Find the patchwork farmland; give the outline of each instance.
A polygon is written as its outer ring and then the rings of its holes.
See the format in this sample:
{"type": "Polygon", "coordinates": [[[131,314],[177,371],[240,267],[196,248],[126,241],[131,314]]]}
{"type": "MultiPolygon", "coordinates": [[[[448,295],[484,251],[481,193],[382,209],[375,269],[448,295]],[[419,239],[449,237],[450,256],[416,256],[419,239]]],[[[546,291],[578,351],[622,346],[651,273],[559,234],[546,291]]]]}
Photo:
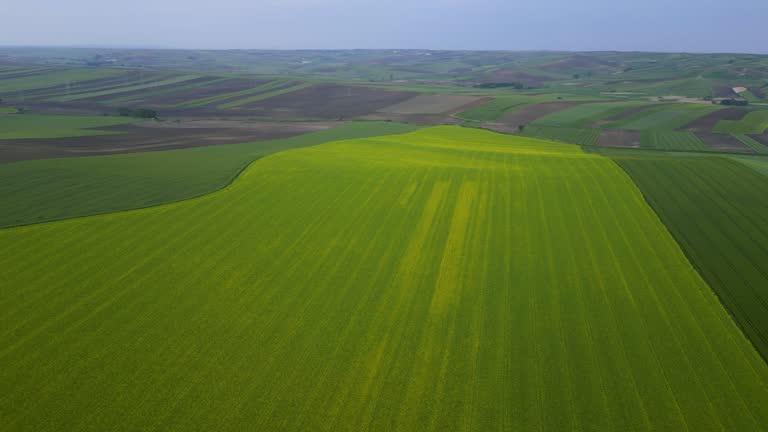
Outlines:
{"type": "Polygon", "coordinates": [[[766,55],[385,50],[326,51],[41,49],[0,47],[0,389],[0,430],[295,431],[768,431],[768,144],[766,55]]]}

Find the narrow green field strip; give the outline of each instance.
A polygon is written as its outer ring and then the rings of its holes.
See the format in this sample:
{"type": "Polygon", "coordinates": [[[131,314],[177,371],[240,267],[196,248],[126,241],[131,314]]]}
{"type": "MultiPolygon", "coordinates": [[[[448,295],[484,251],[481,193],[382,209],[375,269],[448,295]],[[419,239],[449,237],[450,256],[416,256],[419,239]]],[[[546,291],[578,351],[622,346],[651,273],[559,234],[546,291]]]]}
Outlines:
{"type": "Polygon", "coordinates": [[[312,83],[301,83],[293,86],[263,93],[226,103],[217,106],[218,109],[224,109],[233,108],[247,104],[267,99],[284,94],[290,93],[299,90],[312,86],[312,83]]]}
{"type": "Polygon", "coordinates": [[[49,87],[59,85],[64,85],[69,82],[83,81],[111,77],[126,73],[126,71],[114,69],[105,69],[64,69],[40,75],[9,79],[0,80],[0,92],[21,92],[27,90],[32,90],[38,88],[49,87]]]}
{"type": "MultiPolygon", "coordinates": [[[[717,294],[755,346],[764,357],[768,357],[768,274],[765,270],[765,261],[768,257],[768,230],[765,223],[768,218],[768,200],[763,192],[768,185],[768,177],[733,160],[726,158],[667,158],[638,156],[614,158],[630,174],[698,270],[717,294]]],[[[740,157],[739,161],[749,165],[748,157],[740,157]]]]}
{"type": "Polygon", "coordinates": [[[690,123],[698,118],[723,108],[719,106],[709,105],[685,104],[666,104],[655,108],[647,109],[625,119],[610,123],[605,127],[633,130],[647,130],[651,129],[662,130],[674,130],[682,127],[690,123]]]}
{"type": "Polygon", "coordinates": [[[118,132],[91,129],[135,122],[139,120],[133,118],[110,116],[72,116],[56,115],[24,114],[22,115],[6,115],[0,116],[0,139],[49,138],[69,137],[112,134],[118,132]]]}
{"type": "Polygon", "coordinates": [[[768,147],[755,140],[749,136],[745,134],[734,133],[733,136],[754,150],[759,154],[768,154],[768,147]]]}
{"type": "Polygon", "coordinates": [[[744,118],[738,121],[726,120],[719,121],[714,127],[713,132],[720,133],[745,134],[754,134],[758,135],[763,133],[768,127],[768,110],[766,110],[749,112],[744,118]]]}
{"type": "Polygon", "coordinates": [[[768,176],[768,157],[760,156],[750,156],[732,155],[728,155],[729,158],[737,161],[766,176],[768,176]]]}
{"type": "Polygon", "coordinates": [[[210,97],[192,100],[177,104],[176,106],[181,108],[190,107],[199,107],[213,104],[222,101],[237,98],[237,97],[250,95],[254,93],[260,93],[285,84],[288,81],[282,80],[275,80],[247,89],[235,92],[227,93],[210,97]]]}
{"type": "Polygon", "coordinates": [[[392,122],[357,122],[342,125],[331,129],[285,139],[230,145],[224,145],[181,150],[94,157],[39,160],[0,165],[0,228],[44,222],[153,206],[207,194],[225,186],[248,164],[259,158],[275,152],[337,140],[409,132],[418,127],[392,122]]]}
{"type": "Polygon", "coordinates": [[[12,114],[17,112],[17,108],[11,107],[0,107],[0,114],[12,114]]]}
{"type": "Polygon", "coordinates": [[[579,128],[571,127],[559,127],[541,126],[533,124],[526,126],[522,133],[527,136],[544,139],[557,141],[574,144],[589,146],[596,145],[601,131],[600,129],[579,128]]]}
{"type": "Polygon", "coordinates": [[[495,97],[494,99],[486,103],[471,108],[456,115],[458,117],[466,120],[481,121],[494,121],[499,119],[509,109],[531,102],[524,97],[495,97]]]}
{"type": "Polygon", "coordinates": [[[768,367],[751,347],[626,174],[607,157],[583,153],[579,147],[456,127],[437,127],[402,135],[342,141],[274,154],[247,168],[236,181],[218,193],[166,206],[0,231],[0,258],[6,290],[0,290],[4,325],[0,330],[0,386],[17,390],[0,393],[6,427],[21,432],[89,428],[99,430],[367,430],[488,431],[758,430],[768,422],[768,367]]]}
{"type": "Polygon", "coordinates": [[[0,70],[0,79],[5,79],[14,78],[19,75],[25,75],[31,76],[48,72],[55,71],[56,69],[41,67],[39,68],[12,68],[5,70],[0,70]]]}
{"type": "Polygon", "coordinates": [[[136,95],[125,96],[109,100],[108,103],[116,104],[143,99],[145,98],[185,91],[217,83],[228,80],[230,78],[218,78],[207,81],[190,84],[182,86],[174,86],[170,88],[149,91],[136,95]]]}
{"type": "Polygon", "coordinates": [[[581,104],[567,109],[546,115],[535,120],[532,125],[542,126],[569,127],[584,128],[601,119],[619,114],[630,108],[649,105],[647,102],[623,102],[609,103],[603,103],[581,104]]]}
{"type": "Polygon", "coordinates": [[[159,73],[155,72],[150,74],[143,74],[139,76],[133,76],[134,79],[102,80],[80,83],[71,83],[68,88],[66,84],[53,88],[45,88],[35,92],[34,97],[45,100],[50,98],[77,96],[97,92],[117,90],[123,88],[155,83],[160,80],[174,75],[167,73],[159,73]]]}
{"type": "Polygon", "coordinates": [[[112,94],[117,94],[132,91],[146,89],[150,89],[167,85],[175,84],[194,79],[199,77],[199,75],[180,75],[153,82],[143,84],[117,87],[113,89],[89,92],[75,95],[55,97],[48,100],[58,102],[64,102],[80,100],[100,96],[112,94]]]}
{"type": "Polygon", "coordinates": [[[708,146],[692,132],[661,130],[652,130],[643,130],[641,134],[641,147],[646,148],[664,150],[689,151],[716,151],[708,146]]]}

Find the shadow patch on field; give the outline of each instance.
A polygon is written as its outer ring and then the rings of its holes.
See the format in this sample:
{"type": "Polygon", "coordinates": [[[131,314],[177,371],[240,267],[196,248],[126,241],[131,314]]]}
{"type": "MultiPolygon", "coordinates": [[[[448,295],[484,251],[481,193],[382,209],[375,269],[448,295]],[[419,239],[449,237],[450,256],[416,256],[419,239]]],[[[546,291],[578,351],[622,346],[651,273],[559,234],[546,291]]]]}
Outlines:
{"type": "Polygon", "coordinates": [[[338,124],[334,122],[249,122],[227,121],[192,121],[187,123],[150,123],[118,126],[106,128],[104,130],[124,132],[120,134],[111,135],[42,139],[20,139],[0,140],[0,164],[25,160],[70,157],[78,157],[166,150],[267,140],[290,137],[306,133],[327,129],[338,124]]]}
{"type": "Polygon", "coordinates": [[[682,128],[693,131],[710,132],[719,121],[726,120],[739,121],[750,112],[749,111],[741,108],[725,108],[708,114],[697,119],[682,128]]]}
{"type": "Polygon", "coordinates": [[[597,142],[597,146],[609,147],[632,148],[639,148],[641,145],[641,134],[639,131],[623,130],[606,130],[601,132],[597,142]]]}
{"type": "Polygon", "coordinates": [[[753,149],[742,142],[735,137],[729,134],[719,134],[708,132],[696,132],[695,135],[703,142],[717,151],[724,152],[752,154],[756,152],[753,149]]]}

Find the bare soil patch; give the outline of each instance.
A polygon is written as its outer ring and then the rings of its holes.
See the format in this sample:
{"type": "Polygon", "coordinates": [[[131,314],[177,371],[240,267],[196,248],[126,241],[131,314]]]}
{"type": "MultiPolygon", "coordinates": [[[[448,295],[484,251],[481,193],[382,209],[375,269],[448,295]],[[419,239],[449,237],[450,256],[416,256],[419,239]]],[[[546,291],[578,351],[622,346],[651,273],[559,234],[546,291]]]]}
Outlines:
{"type": "Polygon", "coordinates": [[[730,120],[737,121],[742,119],[749,111],[744,109],[731,107],[733,108],[727,108],[715,111],[697,119],[682,128],[693,131],[710,132],[719,121],[724,120],[730,120]]]}
{"type": "Polygon", "coordinates": [[[764,99],[766,98],[766,87],[758,88],[760,87],[754,87],[749,89],[757,98],[764,99]]]}
{"type": "Polygon", "coordinates": [[[335,122],[255,122],[215,120],[211,121],[167,122],[149,122],[105,128],[107,130],[125,132],[114,135],[45,139],[26,139],[0,140],[0,163],[14,162],[24,160],[69,157],[76,157],[154,151],[268,140],[289,137],[329,128],[339,124],[335,122]]]}
{"type": "MultiPolygon", "coordinates": [[[[190,101],[238,92],[260,86],[269,82],[269,80],[259,79],[258,80],[250,79],[233,78],[228,80],[213,82],[207,85],[200,86],[183,91],[153,96],[144,99],[145,103],[161,106],[165,105],[170,106],[190,101]]],[[[222,103],[217,100],[216,104],[222,103]]]]}
{"type": "Polygon", "coordinates": [[[733,87],[726,85],[715,85],[712,89],[712,94],[714,98],[731,98],[738,97],[738,94],[735,92],[733,87]]]}
{"type": "Polygon", "coordinates": [[[752,148],[743,143],[736,138],[729,134],[717,134],[709,132],[697,132],[694,134],[706,144],[718,151],[725,152],[750,154],[755,152],[752,148]]]}
{"type": "MultiPolygon", "coordinates": [[[[144,94],[150,93],[157,90],[166,90],[178,88],[180,89],[188,85],[205,83],[217,79],[216,77],[209,76],[207,77],[201,77],[172,84],[135,90],[131,91],[114,93],[86,98],[80,100],[89,102],[102,103],[114,99],[126,97],[137,96],[144,94]]],[[[137,100],[129,102],[133,104],[147,101],[146,100],[137,100]]],[[[157,96],[162,100],[162,96],[166,96],[165,94],[157,96]]]]}
{"type": "Polygon", "coordinates": [[[499,123],[501,123],[512,126],[516,128],[520,125],[526,125],[539,118],[549,114],[567,109],[586,102],[548,102],[525,106],[517,110],[505,114],[499,123]]]}
{"type": "Polygon", "coordinates": [[[433,125],[452,125],[461,123],[464,120],[444,114],[407,114],[385,113],[380,112],[369,114],[359,118],[365,120],[390,121],[394,121],[404,123],[408,123],[428,126],[433,125]]]}
{"type": "Polygon", "coordinates": [[[601,132],[600,136],[597,143],[598,146],[610,147],[633,148],[639,148],[641,144],[641,135],[639,131],[621,130],[606,130],[601,132]]]}
{"type": "Polygon", "coordinates": [[[368,87],[348,86],[333,84],[319,84],[299,90],[280,95],[241,107],[253,110],[255,114],[277,119],[292,118],[343,119],[357,117],[373,113],[384,108],[409,99],[418,94],[412,92],[394,91],[368,87]]]}
{"type": "Polygon", "coordinates": [[[768,132],[767,132],[760,135],[748,135],[756,141],[768,147],[768,132]]]}
{"type": "Polygon", "coordinates": [[[399,103],[387,107],[380,110],[381,112],[401,114],[434,114],[451,113],[462,107],[472,104],[476,104],[479,101],[488,100],[488,98],[482,98],[474,96],[449,95],[443,94],[437,94],[435,95],[419,95],[399,103]]]}
{"type": "Polygon", "coordinates": [[[636,106],[628,108],[621,112],[604,118],[595,122],[590,125],[591,128],[599,128],[607,124],[611,123],[615,121],[622,120],[630,117],[647,109],[652,108],[651,106],[636,106]]]}

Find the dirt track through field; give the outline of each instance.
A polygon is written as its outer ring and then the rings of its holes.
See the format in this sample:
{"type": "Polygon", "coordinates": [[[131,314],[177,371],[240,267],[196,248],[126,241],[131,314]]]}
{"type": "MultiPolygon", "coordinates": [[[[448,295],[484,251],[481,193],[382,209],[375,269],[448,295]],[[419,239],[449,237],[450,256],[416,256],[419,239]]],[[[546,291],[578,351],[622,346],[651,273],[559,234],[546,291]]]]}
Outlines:
{"type": "Polygon", "coordinates": [[[166,150],[257,141],[284,138],[330,128],[339,123],[331,122],[297,122],[283,123],[273,122],[193,121],[188,123],[168,124],[124,125],[104,129],[125,133],[112,135],[43,139],[22,139],[0,140],[0,164],[25,160],[89,156],[166,150]]]}

